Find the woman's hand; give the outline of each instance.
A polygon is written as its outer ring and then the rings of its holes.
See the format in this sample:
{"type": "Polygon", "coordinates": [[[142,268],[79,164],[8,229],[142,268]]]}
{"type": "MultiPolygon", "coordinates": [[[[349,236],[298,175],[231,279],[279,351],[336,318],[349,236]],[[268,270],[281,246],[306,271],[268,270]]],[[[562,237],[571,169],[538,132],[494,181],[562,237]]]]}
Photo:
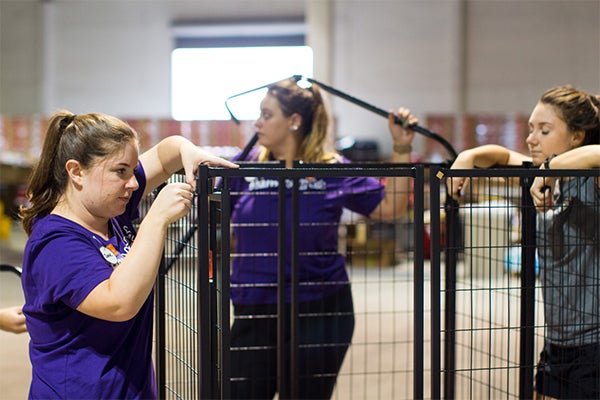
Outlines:
{"type": "Polygon", "coordinates": [[[205,164],[211,166],[220,166],[232,168],[240,167],[229,161],[201,149],[183,136],[173,135],[164,139],[144,153],[140,155],[140,162],[143,166],[146,177],[146,181],[145,196],[168,179],[175,173],[182,169],[185,171],[186,181],[195,189],[196,181],[196,174],[199,164],[205,164]]]}
{"type": "Polygon", "coordinates": [[[530,188],[530,193],[533,199],[534,204],[537,210],[544,212],[550,209],[554,206],[554,196],[553,196],[556,180],[554,177],[543,177],[539,176],[534,179],[533,183],[530,188]]]}
{"type": "Polygon", "coordinates": [[[418,123],[418,119],[411,115],[409,108],[400,107],[396,114],[390,112],[388,116],[388,126],[393,139],[394,147],[402,149],[403,148],[409,149],[414,138],[415,132],[410,128],[418,123]],[[400,117],[404,121],[403,125],[396,123],[395,118],[396,116],[400,117]]]}
{"type": "Polygon", "coordinates": [[[8,332],[17,333],[22,333],[27,331],[26,324],[26,319],[23,313],[21,307],[15,306],[17,307],[12,307],[0,309],[0,329],[8,332]]]}
{"type": "Polygon", "coordinates": [[[188,143],[183,143],[180,149],[181,159],[185,173],[186,181],[195,191],[196,181],[196,175],[198,170],[198,166],[201,164],[213,167],[217,167],[238,168],[238,165],[199,148],[195,146],[192,146],[188,143]]]}
{"type": "Polygon", "coordinates": [[[446,184],[448,193],[453,199],[458,200],[464,195],[469,185],[470,181],[468,177],[452,177],[447,179],[446,184]]]}
{"type": "MultiPolygon", "coordinates": [[[[468,177],[452,177],[447,179],[446,183],[447,191],[450,196],[456,200],[460,199],[460,197],[464,195],[469,185],[470,181],[468,177]]],[[[470,169],[474,168],[474,159],[471,151],[465,150],[459,154],[453,163],[450,169],[470,169]]]]}
{"type": "Polygon", "coordinates": [[[194,191],[191,184],[179,182],[169,184],[162,188],[153,202],[148,214],[144,219],[156,219],[157,223],[165,227],[186,215],[191,209],[194,196],[194,191]]]}

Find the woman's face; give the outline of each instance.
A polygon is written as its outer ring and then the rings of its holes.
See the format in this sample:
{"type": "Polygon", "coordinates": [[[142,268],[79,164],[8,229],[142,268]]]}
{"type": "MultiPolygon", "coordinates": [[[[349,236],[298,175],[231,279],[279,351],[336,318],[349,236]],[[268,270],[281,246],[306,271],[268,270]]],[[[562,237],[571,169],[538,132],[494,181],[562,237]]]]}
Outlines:
{"type": "Polygon", "coordinates": [[[541,165],[546,158],[554,154],[559,154],[569,150],[579,145],[574,134],[567,129],[566,122],[558,116],[553,106],[539,102],[535,107],[530,116],[529,123],[529,134],[526,140],[534,165],[541,165]]]}
{"type": "Polygon", "coordinates": [[[295,139],[290,130],[293,124],[292,117],[286,117],[282,111],[278,101],[274,96],[267,94],[261,103],[260,107],[261,113],[259,119],[256,120],[254,124],[258,137],[259,143],[275,154],[280,154],[287,150],[294,148],[295,144],[295,139]]]}
{"type": "Polygon", "coordinates": [[[138,162],[138,150],[137,143],[131,141],[120,151],[114,155],[99,161],[89,168],[82,172],[81,197],[82,204],[92,216],[102,218],[108,218],[120,215],[124,212],[133,192],[140,187],[134,175],[134,171],[138,162]]]}

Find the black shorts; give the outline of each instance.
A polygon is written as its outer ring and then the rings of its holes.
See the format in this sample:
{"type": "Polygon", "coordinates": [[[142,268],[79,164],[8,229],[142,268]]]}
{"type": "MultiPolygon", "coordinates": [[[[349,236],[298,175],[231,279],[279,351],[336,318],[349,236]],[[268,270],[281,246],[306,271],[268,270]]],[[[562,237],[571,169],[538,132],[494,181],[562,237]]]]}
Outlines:
{"type": "Polygon", "coordinates": [[[537,393],[557,399],[600,399],[600,344],[596,344],[574,347],[565,347],[546,343],[540,357],[537,369],[535,387],[537,393]]]}

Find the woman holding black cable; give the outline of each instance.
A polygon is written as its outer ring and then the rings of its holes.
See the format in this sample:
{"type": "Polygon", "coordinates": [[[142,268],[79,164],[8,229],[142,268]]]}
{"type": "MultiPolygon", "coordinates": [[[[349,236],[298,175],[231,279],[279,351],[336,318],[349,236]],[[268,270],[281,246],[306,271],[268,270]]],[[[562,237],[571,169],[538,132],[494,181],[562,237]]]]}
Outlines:
{"type": "MultiPolygon", "coordinates": [[[[389,177],[384,183],[374,178],[355,177],[351,178],[300,178],[299,284],[298,371],[298,398],[327,399],[333,392],[337,376],[352,338],[354,326],[354,316],[352,294],[343,256],[337,250],[339,222],[344,208],[374,219],[387,220],[401,217],[406,210],[409,198],[410,179],[406,177],[389,177]]],[[[278,224],[277,179],[259,178],[231,179],[233,233],[235,246],[232,264],[231,289],[235,317],[231,330],[231,395],[235,399],[273,398],[277,391],[277,228],[278,224]]],[[[335,151],[329,140],[331,118],[316,84],[308,88],[300,87],[293,78],[270,86],[260,106],[260,117],[255,123],[259,146],[249,153],[247,161],[284,161],[287,168],[291,168],[294,162],[338,164],[349,162],[335,151]]],[[[405,126],[395,124],[395,113],[389,114],[389,127],[394,143],[393,162],[410,163],[411,144],[415,133],[409,128],[418,122],[407,109],[400,108],[397,115],[405,121],[405,126]]],[[[289,312],[290,292],[290,253],[286,257],[286,304],[282,306],[289,312]]]]}

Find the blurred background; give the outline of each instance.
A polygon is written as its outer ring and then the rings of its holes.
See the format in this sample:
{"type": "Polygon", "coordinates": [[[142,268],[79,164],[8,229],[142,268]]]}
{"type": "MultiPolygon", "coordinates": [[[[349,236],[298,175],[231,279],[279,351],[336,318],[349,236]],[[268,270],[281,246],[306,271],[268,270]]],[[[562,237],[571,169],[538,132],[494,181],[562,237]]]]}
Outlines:
{"type": "MultiPolygon", "coordinates": [[[[252,120],[257,117],[260,97],[242,96],[230,104],[241,125],[232,122],[224,104],[227,97],[297,74],[313,78],[385,110],[407,105],[420,120],[420,124],[448,140],[457,151],[479,144],[499,143],[524,152],[528,115],[543,91],[558,84],[571,84],[590,93],[600,93],[600,0],[216,0],[0,0],[0,261],[19,264],[25,238],[15,220],[17,205],[26,203],[25,186],[30,169],[39,154],[48,115],[62,108],[76,113],[103,112],[125,119],[139,132],[142,151],[168,135],[180,133],[226,157],[243,148],[253,133],[252,120]]],[[[327,95],[335,118],[334,137],[339,149],[355,160],[384,160],[392,154],[386,119],[339,97],[327,95]]],[[[0,332],[0,391],[9,398],[24,398],[28,381],[27,337],[0,332]]],[[[449,155],[437,142],[418,136],[413,157],[417,161],[447,161],[449,155]]],[[[0,277],[0,305],[9,306],[22,302],[18,278],[6,273],[0,277]]]]}

